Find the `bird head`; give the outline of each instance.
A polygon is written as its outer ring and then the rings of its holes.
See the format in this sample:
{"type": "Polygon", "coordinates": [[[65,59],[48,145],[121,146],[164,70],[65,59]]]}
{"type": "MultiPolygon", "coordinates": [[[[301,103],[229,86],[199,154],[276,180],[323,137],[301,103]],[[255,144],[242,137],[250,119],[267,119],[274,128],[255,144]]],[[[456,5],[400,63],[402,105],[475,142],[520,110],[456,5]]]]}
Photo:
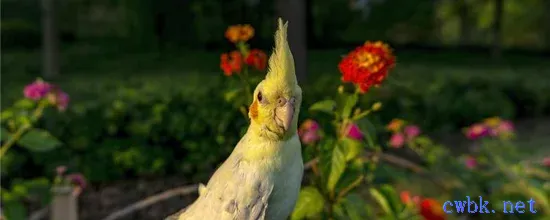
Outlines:
{"type": "Polygon", "coordinates": [[[259,136],[272,140],[281,140],[288,139],[297,133],[297,123],[299,111],[302,99],[302,92],[297,82],[293,56],[290,50],[287,38],[287,32],[288,22],[284,23],[280,17],[278,20],[278,28],[275,34],[275,47],[269,59],[269,68],[265,78],[257,86],[254,91],[253,97],[253,101],[249,109],[249,116],[251,120],[251,127],[259,136]]]}

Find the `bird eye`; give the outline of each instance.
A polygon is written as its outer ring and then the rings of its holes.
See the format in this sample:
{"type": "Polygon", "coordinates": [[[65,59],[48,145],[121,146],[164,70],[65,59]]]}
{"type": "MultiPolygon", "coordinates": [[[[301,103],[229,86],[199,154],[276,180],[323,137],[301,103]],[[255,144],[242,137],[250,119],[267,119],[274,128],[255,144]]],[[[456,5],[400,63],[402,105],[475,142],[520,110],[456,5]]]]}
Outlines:
{"type": "Polygon", "coordinates": [[[263,97],[261,92],[258,92],[257,97],[258,101],[262,102],[263,97]]]}

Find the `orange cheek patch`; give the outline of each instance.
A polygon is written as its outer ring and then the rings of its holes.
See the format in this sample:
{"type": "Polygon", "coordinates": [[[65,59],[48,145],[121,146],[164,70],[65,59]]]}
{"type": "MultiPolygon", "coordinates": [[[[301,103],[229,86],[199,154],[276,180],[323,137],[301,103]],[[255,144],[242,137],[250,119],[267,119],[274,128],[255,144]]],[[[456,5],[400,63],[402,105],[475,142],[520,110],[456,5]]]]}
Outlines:
{"type": "Polygon", "coordinates": [[[249,111],[250,117],[253,119],[257,119],[258,115],[258,105],[256,101],[254,101],[251,105],[249,111]]]}

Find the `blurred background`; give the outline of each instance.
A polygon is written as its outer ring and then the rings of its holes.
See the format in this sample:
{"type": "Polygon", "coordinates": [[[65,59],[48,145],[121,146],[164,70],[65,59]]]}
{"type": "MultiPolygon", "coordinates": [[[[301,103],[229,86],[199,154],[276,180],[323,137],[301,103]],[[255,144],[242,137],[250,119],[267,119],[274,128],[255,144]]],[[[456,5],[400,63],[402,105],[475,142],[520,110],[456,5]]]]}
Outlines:
{"type": "MultiPolygon", "coordinates": [[[[1,102],[3,111],[23,97],[23,87],[39,77],[57,85],[70,96],[70,104],[65,112],[46,111],[36,125],[47,130],[64,145],[48,152],[37,152],[23,148],[11,148],[2,158],[2,204],[29,214],[43,207],[45,201],[25,194],[15,201],[17,186],[46,185],[52,181],[56,167],[63,165],[86,176],[88,184],[79,198],[79,219],[99,219],[136,201],[178,186],[206,181],[219,163],[227,157],[248,123],[224,96],[227,80],[220,68],[220,54],[233,50],[234,46],[223,36],[229,25],[250,24],[256,31],[249,44],[270,53],[273,43],[276,18],[280,16],[289,21],[289,41],[295,57],[299,80],[304,92],[304,106],[300,118],[323,117],[307,111],[308,106],[335,93],[341,82],[337,66],[344,55],[367,40],[387,42],[394,50],[396,66],[382,86],[360,102],[367,106],[375,100],[383,103],[383,109],[370,118],[383,134],[383,126],[395,118],[402,118],[421,127],[422,131],[457,154],[463,153],[469,144],[462,129],[487,117],[496,116],[514,121],[518,137],[514,141],[526,154],[523,159],[537,161],[550,153],[550,0],[285,0],[24,0],[1,0],[1,31],[1,102]]],[[[121,219],[159,219],[183,207],[197,195],[193,194],[168,199],[131,214],[121,219]]],[[[9,122],[2,116],[2,124],[9,122]]]]}

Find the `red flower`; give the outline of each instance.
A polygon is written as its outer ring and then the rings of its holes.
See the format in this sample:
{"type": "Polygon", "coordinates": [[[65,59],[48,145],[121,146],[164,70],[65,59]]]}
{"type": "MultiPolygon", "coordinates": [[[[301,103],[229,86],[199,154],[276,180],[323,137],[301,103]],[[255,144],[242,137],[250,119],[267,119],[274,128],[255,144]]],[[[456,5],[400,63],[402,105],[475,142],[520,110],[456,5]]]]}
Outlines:
{"type": "Polygon", "coordinates": [[[424,218],[426,220],[445,220],[445,218],[444,214],[442,210],[442,205],[437,201],[433,199],[429,198],[424,198],[426,199],[422,199],[420,206],[420,213],[424,218]]]}
{"type": "Polygon", "coordinates": [[[339,69],[342,74],[342,81],[347,82],[351,82],[359,86],[361,92],[367,92],[372,86],[379,85],[384,80],[390,69],[394,68],[395,58],[392,53],[390,48],[385,44],[379,41],[377,42],[368,42],[349,53],[339,64],[339,69]]]}
{"type": "Polygon", "coordinates": [[[243,59],[241,53],[237,51],[233,51],[229,53],[230,54],[225,53],[221,55],[221,61],[220,66],[226,76],[230,76],[235,73],[239,73],[241,71],[243,59]]]}
{"type": "Polygon", "coordinates": [[[258,49],[252,49],[249,53],[245,61],[247,65],[252,66],[261,71],[265,70],[266,66],[267,59],[267,55],[262,51],[258,49]]]}

